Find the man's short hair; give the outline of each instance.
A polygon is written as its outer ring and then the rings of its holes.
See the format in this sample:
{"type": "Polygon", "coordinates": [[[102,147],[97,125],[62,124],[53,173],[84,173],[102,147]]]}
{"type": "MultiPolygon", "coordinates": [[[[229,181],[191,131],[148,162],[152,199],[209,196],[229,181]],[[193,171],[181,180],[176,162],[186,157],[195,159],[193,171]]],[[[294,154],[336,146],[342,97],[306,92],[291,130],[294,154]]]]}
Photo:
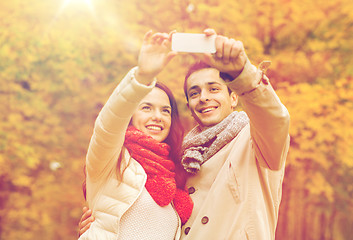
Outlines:
{"type": "MultiPolygon", "coordinates": [[[[191,65],[190,68],[189,68],[184,80],[184,93],[187,100],[188,102],[187,85],[187,80],[190,76],[192,74],[197,71],[204,69],[210,68],[214,68],[213,67],[202,61],[200,61],[191,65]]],[[[222,73],[220,73],[220,77],[224,80],[225,80],[222,73]]],[[[229,94],[233,91],[228,87],[227,86],[229,94]]]]}

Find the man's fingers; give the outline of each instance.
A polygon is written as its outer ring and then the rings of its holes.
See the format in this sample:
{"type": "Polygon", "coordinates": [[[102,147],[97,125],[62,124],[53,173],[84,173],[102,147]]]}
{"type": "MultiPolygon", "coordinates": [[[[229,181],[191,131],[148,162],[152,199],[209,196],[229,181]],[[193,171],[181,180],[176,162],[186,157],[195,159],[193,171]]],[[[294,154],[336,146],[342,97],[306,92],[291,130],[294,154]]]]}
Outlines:
{"type": "Polygon", "coordinates": [[[92,211],[86,207],[83,207],[82,211],[84,212],[84,213],[81,218],[79,224],[79,237],[82,234],[90,227],[91,223],[92,222],[94,221],[94,217],[90,215],[92,215],[92,211]]]}
{"type": "Polygon", "coordinates": [[[230,61],[234,60],[238,58],[241,51],[243,51],[243,45],[241,41],[235,41],[231,49],[230,57],[230,61]]]}
{"type": "Polygon", "coordinates": [[[79,228],[79,236],[83,234],[86,230],[90,228],[91,224],[94,220],[94,217],[93,216],[89,218],[81,222],[80,221],[79,228]]]}
{"type": "Polygon", "coordinates": [[[84,213],[82,216],[80,220],[80,226],[81,224],[81,223],[91,216],[92,215],[92,211],[91,210],[87,208],[86,211],[83,209],[84,213]]]}
{"type": "Polygon", "coordinates": [[[226,37],[218,35],[216,38],[215,44],[216,46],[216,57],[218,58],[222,58],[223,56],[223,46],[224,42],[228,39],[226,37]]]}
{"type": "Polygon", "coordinates": [[[231,61],[230,60],[231,53],[233,46],[236,42],[234,39],[228,39],[224,42],[223,47],[223,61],[226,65],[227,64],[231,61]]]}
{"type": "Polygon", "coordinates": [[[81,224],[80,228],[84,228],[88,225],[89,225],[94,221],[94,217],[92,216],[90,216],[90,217],[81,222],[81,224]]]}
{"type": "Polygon", "coordinates": [[[90,222],[89,224],[82,228],[80,228],[79,232],[79,236],[80,236],[90,228],[91,224],[90,222]]]}

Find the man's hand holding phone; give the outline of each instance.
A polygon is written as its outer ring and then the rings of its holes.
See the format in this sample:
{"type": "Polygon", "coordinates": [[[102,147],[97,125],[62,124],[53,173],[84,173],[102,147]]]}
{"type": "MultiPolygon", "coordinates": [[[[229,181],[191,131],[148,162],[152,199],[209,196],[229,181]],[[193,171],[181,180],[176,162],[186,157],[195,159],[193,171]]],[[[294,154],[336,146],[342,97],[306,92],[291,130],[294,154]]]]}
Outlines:
{"type": "Polygon", "coordinates": [[[220,35],[217,35],[213,29],[206,29],[203,34],[181,33],[173,33],[172,38],[172,51],[179,52],[202,53],[203,59],[206,63],[222,72],[228,73],[230,75],[234,78],[238,76],[243,69],[248,58],[245,52],[242,42],[237,40],[220,35]]]}

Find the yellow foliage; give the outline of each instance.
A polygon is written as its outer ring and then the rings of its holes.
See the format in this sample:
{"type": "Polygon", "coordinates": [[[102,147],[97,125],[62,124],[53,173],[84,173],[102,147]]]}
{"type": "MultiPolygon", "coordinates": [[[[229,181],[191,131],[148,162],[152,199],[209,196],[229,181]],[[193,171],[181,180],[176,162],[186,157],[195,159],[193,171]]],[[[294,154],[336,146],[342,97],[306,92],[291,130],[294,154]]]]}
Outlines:
{"type": "Polygon", "coordinates": [[[308,188],[311,193],[311,194],[318,195],[322,195],[322,194],[331,202],[333,202],[333,198],[334,192],[333,187],[329,184],[327,182],[323,175],[318,172],[317,172],[311,177],[312,181],[309,183],[308,188]]]}
{"type": "Polygon", "coordinates": [[[53,224],[52,219],[49,214],[50,213],[44,212],[43,212],[41,216],[41,218],[43,222],[44,225],[48,226],[52,224],[53,224]]]}
{"type": "Polygon", "coordinates": [[[25,160],[27,160],[26,162],[28,167],[32,169],[38,166],[38,165],[40,161],[37,157],[31,156],[30,156],[25,160]]]}
{"type": "MultiPolygon", "coordinates": [[[[107,1],[92,0],[94,12],[76,2],[59,11],[63,1],[30,1],[15,0],[0,2],[1,27],[0,42],[0,178],[4,187],[0,189],[0,202],[6,202],[6,208],[0,211],[0,239],[67,239],[77,234],[77,223],[80,216],[83,200],[81,188],[83,164],[95,117],[111,91],[130,68],[135,65],[142,37],[147,30],[168,31],[175,29],[179,31],[201,32],[207,27],[215,28],[217,32],[243,41],[247,54],[255,65],[266,58],[273,62],[269,74],[270,80],[291,115],[290,135],[292,143],[287,161],[288,175],[285,179],[282,206],[290,206],[282,212],[287,218],[277,229],[288,229],[287,234],[279,235],[278,239],[296,239],[289,236],[302,236],[304,227],[290,231],[291,227],[305,221],[315,236],[322,236],[314,225],[314,217],[324,211],[327,215],[336,213],[337,218],[349,223],[353,222],[348,206],[352,206],[351,196],[353,189],[352,184],[353,150],[353,90],[352,81],[353,69],[352,36],[353,2],[349,0],[326,1],[322,0],[253,0],[139,1],[135,0],[107,1]],[[305,204],[312,206],[313,216],[305,213],[301,219],[298,213],[303,212],[305,204]],[[298,192],[309,192],[309,196],[302,199],[296,196],[298,192]],[[50,168],[51,162],[60,162],[61,168],[50,168]]],[[[183,79],[187,66],[194,61],[193,57],[182,55],[174,59],[159,77],[174,91],[187,129],[193,124],[186,107],[182,89],[183,79]]],[[[344,236],[348,232],[338,227],[342,224],[337,220],[332,231],[344,236]]],[[[341,240],[335,235],[331,239],[341,240]]]]}
{"type": "Polygon", "coordinates": [[[32,182],[32,181],[31,177],[29,177],[24,175],[20,175],[16,177],[13,181],[14,184],[18,186],[25,186],[23,187],[30,186],[32,182]]]}
{"type": "Polygon", "coordinates": [[[13,122],[20,123],[23,119],[21,115],[17,113],[11,113],[8,115],[7,116],[9,122],[13,122]]]}

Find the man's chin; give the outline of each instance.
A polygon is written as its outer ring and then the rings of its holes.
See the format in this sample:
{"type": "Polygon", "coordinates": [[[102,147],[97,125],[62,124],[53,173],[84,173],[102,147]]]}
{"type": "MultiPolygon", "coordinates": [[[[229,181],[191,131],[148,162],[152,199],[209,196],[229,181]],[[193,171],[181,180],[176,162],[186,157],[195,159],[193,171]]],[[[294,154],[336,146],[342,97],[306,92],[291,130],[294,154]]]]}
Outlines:
{"type": "Polygon", "coordinates": [[[211,119],[202,119],[204,120],[200,120],[198,121],[201,126],[206,128],[211,127],[217,124],[218,122],[218,121],[211,119]]]}
{"type": "Polygon", "coordinates": [[[199,116],[195,114],[193,114],[193,116],[197,123],[202,127],[210,127],[216,125],[218,123],[214,117],[215,116],[199,116]]]}

